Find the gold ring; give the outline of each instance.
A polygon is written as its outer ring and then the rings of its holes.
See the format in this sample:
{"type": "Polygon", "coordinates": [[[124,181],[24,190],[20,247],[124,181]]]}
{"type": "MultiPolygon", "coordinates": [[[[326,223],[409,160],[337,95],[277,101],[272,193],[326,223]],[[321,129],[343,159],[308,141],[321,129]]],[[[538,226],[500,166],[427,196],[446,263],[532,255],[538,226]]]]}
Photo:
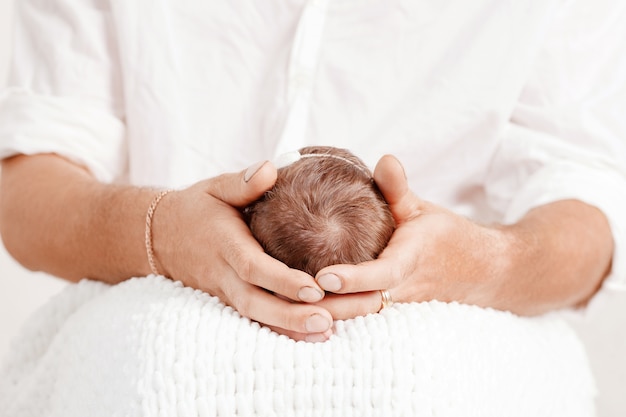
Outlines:
{"type": "Polygon", "coordinates": [[[381,298],[381,307],[379,311],[392,305],[393,305],[393,301],[390,294],[388,290],[380,290],[381,298]]]}

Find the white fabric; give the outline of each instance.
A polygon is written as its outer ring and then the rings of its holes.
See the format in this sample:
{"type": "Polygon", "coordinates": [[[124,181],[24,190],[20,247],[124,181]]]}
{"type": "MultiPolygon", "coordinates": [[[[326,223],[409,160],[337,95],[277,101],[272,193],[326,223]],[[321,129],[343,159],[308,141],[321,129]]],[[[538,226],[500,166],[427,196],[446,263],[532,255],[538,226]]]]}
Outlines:
{"type": "Polygon", "coordinates": [[[411,0],[278,0],[269,2],[73,0],[26,0],[16,3],[18,14],[10,87],[0,101],[0,158],[19,153],[57,152],[88,167],[101,181],[126,180],[139,185],[178,187],[227,171],[235,171],[305,145],[332,145],[351,149],[371,167],[385,152],[397,155],[404,164],[411,186],[421,197],[478,220],[515,221],[532,207],[562,198],[577,198],[600,208],[608,215],[617,242],[610,287],[626,289],[625,249],[626,213],[626,119],[622,114],[626,103],[626,3],[620,0],[541,0],[517,2],[494,0],[415,1],[411,0]]]}
{"type": "Polygon", "coordinates": [[[515,417],[592,416],[594,389],[584,350],[573,331],[557,317],[521,318],[508,313],[457,304],[430,303],[396,304],[381,313],[336,323],[336,332],[328,342],[313,344],[290,340],[243,318],[216,298],[155,276],[131,280],[113,287],[89,281],[70,286],[32,319],[1,372],[0,387],[0,409],[3,415],[14,417],[209,416],[362,416],[515,417]]]}

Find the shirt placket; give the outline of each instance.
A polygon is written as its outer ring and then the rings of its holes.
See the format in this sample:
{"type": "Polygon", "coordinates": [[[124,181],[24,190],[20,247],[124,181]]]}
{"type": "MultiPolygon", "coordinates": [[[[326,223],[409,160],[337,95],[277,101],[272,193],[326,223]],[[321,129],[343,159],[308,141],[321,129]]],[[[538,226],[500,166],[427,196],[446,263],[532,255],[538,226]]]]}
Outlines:
{"type": "Polygon", "coordinates": [[[298,24],[291,50],[287,76],[288,82],[286,93],[288,105],[285,122],[275,152],[275,157],[284,153],[298,149],[304,145],[307,128],[311,98],[319,56],[320,47],[326,18],[329,0],[309,0],[305,6],[298,24]]]}

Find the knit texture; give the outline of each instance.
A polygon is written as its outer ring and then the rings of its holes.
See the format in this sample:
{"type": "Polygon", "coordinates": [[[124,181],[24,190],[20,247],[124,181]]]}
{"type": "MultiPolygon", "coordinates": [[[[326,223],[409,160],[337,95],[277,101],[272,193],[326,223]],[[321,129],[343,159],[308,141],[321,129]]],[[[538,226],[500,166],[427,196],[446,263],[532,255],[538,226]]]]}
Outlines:
{"type": "Polygon", "coordinates": [[[129,280],[114,287],[86,280],[67,288],[33,316],[14,343],[0,373],[0,415],[16,417],[37,416],[61,417],[86,416],[409,416],[592,416],[595,388],[583,346],[565,322],[555,316],[523,318],[504,312],[453,303],[430,302],[395,305],[379,313],[335,323],[335,334],[326,343],[295,342],[241,316],[218,299],[157,276],[129,280]]]}

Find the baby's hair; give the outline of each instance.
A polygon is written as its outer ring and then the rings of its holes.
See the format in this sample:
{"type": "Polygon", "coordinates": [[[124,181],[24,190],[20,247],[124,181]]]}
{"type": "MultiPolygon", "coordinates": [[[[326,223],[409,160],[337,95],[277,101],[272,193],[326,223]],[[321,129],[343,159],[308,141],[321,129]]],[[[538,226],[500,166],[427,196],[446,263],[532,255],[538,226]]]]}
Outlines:
{"type": "Polygon", "coordinates": [[[335,264],[353,264],[376,259],[388,243],[395,226],[390,210],[374,182],[370,171],[362,161],[347,150],[330,147],[305,147],[300,150],[296,161],[279,169],[276,185],[260,199],[244,210],[244,216],[253,234],[267,253],[291,267],[302,270],[314,276],[323,267],[335,264]]]}

